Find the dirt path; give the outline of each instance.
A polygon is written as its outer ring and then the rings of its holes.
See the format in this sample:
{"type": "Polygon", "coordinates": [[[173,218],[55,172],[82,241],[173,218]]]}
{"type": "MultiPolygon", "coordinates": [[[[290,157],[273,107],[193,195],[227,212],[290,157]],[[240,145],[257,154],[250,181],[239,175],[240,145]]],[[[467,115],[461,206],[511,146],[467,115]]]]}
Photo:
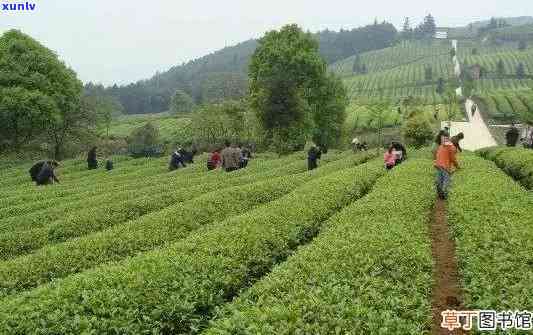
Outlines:
{"type": "Polygon", "coordinates": [[[434,278],[435,282],[432,293],[432,311],[433,319],[431,335],[466,334],[462,331],[455,331],[451,332],[441,327],[441,323],[442,319],[441,312],[448,309],[455,310],[461,310],[461,292],[460,288],[457,261],[455,254],[455,242],[450,238],[446,212],[446,203],[442,200],[437,200],[435,206],[431,223],[432,252],[435,266],[434,278]]]}

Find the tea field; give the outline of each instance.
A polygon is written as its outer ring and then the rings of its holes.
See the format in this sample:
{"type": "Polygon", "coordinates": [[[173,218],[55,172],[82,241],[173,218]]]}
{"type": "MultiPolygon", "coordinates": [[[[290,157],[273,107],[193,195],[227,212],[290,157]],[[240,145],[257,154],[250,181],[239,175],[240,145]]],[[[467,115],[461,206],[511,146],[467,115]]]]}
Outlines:
{"type": "MultiPolygon", "coordinates": [[[[260,153],[247,168],[231,173],[205,170],[205,155],[196,159],[197,164],[169,173],[166,159],[136,159],[114,156],[115,169],[109,172],[102,169],[87,171],[84,160],[63,161],[58,173],[62,183],[39,188],[30,183],[27,173],[28,165],[6,164],[0,172],[0,334],[431,334],[435,263],[429,226],[436,201],[430,150],[413,151],[406,162],[389,172],[383,168],[381,153],[328,152],[314,171],[307,171],[306,155],[302,152],[282,157],[260,153]]],[[[495,148],[475,154],[466,152],[459,157],[463,168],[454,175],[454,184],[447,206],[447,217],[455,243],[465,309],[533,310],[533,255],[533,193],[533,149],[495,148]]]]}

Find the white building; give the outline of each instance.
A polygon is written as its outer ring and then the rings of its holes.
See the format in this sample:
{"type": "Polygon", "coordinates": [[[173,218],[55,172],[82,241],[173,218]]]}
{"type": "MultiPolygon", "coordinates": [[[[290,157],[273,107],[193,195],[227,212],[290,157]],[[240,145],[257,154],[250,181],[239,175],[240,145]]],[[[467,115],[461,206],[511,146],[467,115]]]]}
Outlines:
{"type": "Polygon", "coordinates": [[[435,38],[438,39],[448,39],[448,32],[446,31],[437,31],[435,34],[435,38]]]}

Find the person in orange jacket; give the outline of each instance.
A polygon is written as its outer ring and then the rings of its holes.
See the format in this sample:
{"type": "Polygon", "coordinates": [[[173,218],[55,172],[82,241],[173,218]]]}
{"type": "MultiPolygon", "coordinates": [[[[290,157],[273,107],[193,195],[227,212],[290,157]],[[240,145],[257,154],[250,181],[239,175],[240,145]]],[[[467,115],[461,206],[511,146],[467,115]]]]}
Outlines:
{"type": "Polygon", "coordinates": [[[441,143],[437,149],[435,156],[435,160],[434,165],[437,170],[436,183],[438,197],[443,200],[447,199],[448,193],[448,188],[451,182],[451,175],[455,169],[460,169],[457,159],[457,147],[450,141],[449,136],[445,135],[442,138],[441,143]]]}

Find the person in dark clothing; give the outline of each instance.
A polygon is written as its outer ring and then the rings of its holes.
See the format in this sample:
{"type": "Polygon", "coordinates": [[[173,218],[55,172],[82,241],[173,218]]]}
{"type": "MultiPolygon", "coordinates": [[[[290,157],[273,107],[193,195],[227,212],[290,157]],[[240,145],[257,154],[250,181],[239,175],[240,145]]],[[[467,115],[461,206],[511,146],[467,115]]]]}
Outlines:
{"type": "Polygon", "coordinates": [[[96,169],[98,168],[97,153],[96,154],[97,148],[98,147],[93,147],[88,153],[87,158],[88,168],[89,170],[96,169]]]}
{"type": "Polygon", "coordinates": [[[182,155],[179,152],[179,150],[176,150],[171,156],[171,158],[169,164],[169,171],[173,171],[179,169],[181,164],[182,167],[186,167],[185,163],[184,163],[182,155]]]}
{"type": "Polygon", "coordinates": [[[460,145],[460,141],[464,139],[464,133],[461,132],[456,135],[452,137],[451,138],[450,140],[453,145],[454,143],[454,145],[458,151],[458,152],[462,152],[463,151],[460,145]]]}
{"type": "Polygon", "coordinates": [[[106,163],[105,167],[107,171],[109,171],[113,170],[114,166],[113,162],[111,161],[113,160],[108,159],[106,162],[106,163]]]}
{"type": "Polygon", "coordinates": [[[407,151],[405,147],[401,143],[397,142],[392,142],[391,146],[397,153],[396,165],[398,165],[400,164],[407,159],[407,151]]]}
{"type": "Polygon", "coordinates": [[[520,133],[517,127],[513,124],[512,124],[511,128],[507,131],[505,135],[506,139],[506,144],[508,147],[512,147],[516,146],[517,143],[520,136],[520,133]]]}
{"type": "Polygon", "coordinates": [[[195,148],[193,148],[189,151],[185,149],[180,147],[178,150],[178,152],[181,156],[184,163],[194,164],[194,156],[196,155],[197,151],[195,148]]]}
{"type": "Polygon", "coordinates": [[[246,147],[243,147],[241,150],[240,168],[242,169],[247,167],[249,162],[249,161],[252,157],[251,151],[246,147]]]}
{"type": "Polygon", "coordinates": [[[48,161],[43,164],[41,169],[38,175],[37,174],[36,183],[38,185],[44,185],[53,184],[54,182],[59,183],[59,181],[55,174],[54,170],[58,165],[58,163],[54,161],[48,161]]]}
{"type": "Polygon", "coordinates": [[[183,148],[179,148],[177,152],[178,152],[181,157],[182,162],[184,163],[188,163],[192,164],[194,163],[193,158],[193,154],[183,148]]]}
{"type": "Polygon", "coordinates": [[[312,170],[317,169],[318,165],[317,161],[321,159],[321,152],[319,148],[314,145],[313,145],[308,152],[308,170],[312,170]]]}
{"type": "Polygon", "coordinates": [[[37,181],[37,177],[39,174],[44,164],[48,162],[46,161],[40,161],[36,163],[30,168],[29,173],[32,181],[35,182],[37,181]]]}

